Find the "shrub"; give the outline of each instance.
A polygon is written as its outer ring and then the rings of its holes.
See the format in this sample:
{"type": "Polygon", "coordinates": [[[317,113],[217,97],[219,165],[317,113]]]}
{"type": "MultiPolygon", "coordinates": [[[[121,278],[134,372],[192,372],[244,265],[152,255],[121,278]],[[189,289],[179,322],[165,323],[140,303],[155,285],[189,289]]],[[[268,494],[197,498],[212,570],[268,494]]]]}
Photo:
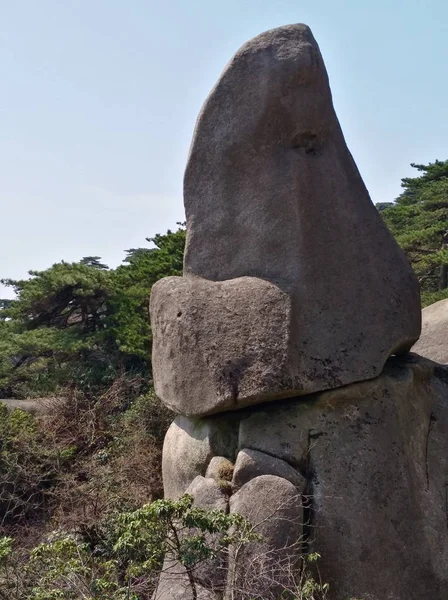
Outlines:
{"type": "Polygon", "coordinates": [[[194,568],[203,561],[212,558],[233,543],[245,543],[253,538],[249,521],[238,515],[231,515],[219,510],[207,511],[193,506],[193,498],[187,495],[176,501],[157,500],[134,511],[119,512],[102,522],[102,537],[94,547],[81,537],[68,532],[55,532],[46,541],[33,548],[26,559],[21,558],[13,552],[13,541],[9,536],[0,539],[0,598],[11,600],[64,600],[85,598],[91,600],[137,600],[149,598],[154,590],[164,560],[173,560],[181,564],[188,576],[193,596],[197,597],[196,584],[192,575],[194,568]]]}

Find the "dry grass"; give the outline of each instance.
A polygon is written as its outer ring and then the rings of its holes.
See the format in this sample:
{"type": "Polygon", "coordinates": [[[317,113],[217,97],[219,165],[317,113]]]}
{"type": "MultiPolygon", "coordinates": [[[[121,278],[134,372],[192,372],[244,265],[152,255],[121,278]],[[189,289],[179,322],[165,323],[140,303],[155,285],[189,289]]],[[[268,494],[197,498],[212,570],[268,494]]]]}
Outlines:
{"type": "Polygon", "coordinates": [[[36,417],[17,411],[2,413],[4,444],[0,458],[0,535],[13,535],[23,547],[37,545],[47,530],[61,528],[79,533],[87,538],[94,537],[99,520],[116,510],[135,508],[162,496],[161,451],[164,434],[172,417],[152,395],[139,396],[141,379],[121,377],[100,397],[90,397],[73,389],[65,390],[57,397],[46,400],[50,409],[36,417]]]}

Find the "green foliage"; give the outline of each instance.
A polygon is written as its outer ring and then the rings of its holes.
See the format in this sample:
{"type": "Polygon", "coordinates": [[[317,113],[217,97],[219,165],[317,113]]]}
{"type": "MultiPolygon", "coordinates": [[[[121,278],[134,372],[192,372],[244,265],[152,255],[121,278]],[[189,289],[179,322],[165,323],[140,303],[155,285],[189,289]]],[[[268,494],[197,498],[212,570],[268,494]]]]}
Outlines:
{"type": "Polygon", "coordinates": [[[69,391],[66,398],[52,401],[50,411],[43,416],[36,417],[19,409],[8,411],[5,404],[0,403],[0,523],[4,525],[25,525],[56,518],[62,527],[76,526],[77,531],[88,531],[95,536],[97,521],[118,509],[133,509],[161,495],[161,448],[165,433],[173,416],[151,392],[136,396],[140,386],[139,379],[122,376],[105,392],[97,396],[86,395],[76,390],[69,391]]]}
{"type": "Polygon", "coordinates": [[[316,579],[310,569],[310,566],[317,562],[322,557],[317,551],[308,555],[307,556],[303,563],[299,586],[298,595],[296,600],[324,600],[327,598],[329,591],[329,584],[321,581],[320,576],[316,579]]]}
{"type": "Polygon", "coordinates": [[[214,557],[231,544],[244,544],[255,538],[250,523],[240,515],[230,515],[218,510],[207,511],[193,506],[193,498],[187,495],[176,501],[160,500],[146,505],[135,511],[116,513],[113,517],[103,523],[102,536],[94,547],[79,536],[66,532],[55,532],[44,542],[33,548],[26,560],[15,557],[12,546],[13,540],[9,537],[0,538],[0,598],[11,600],[44,600],[85,598],[91,600],[119,600],[148,598],[154,589],[165,558],[182,565],[188,575],[194,598],[196,595],[196,584],[192,574],[195,567],[203,561],[214,557]]]}
{"type": "Polygon", "coordinates": [[[403,192],[392,206],[387,206],[385,202],[377,206],[385,222],[408,257],[416,273],[421,285],[423,306],[448,296],[448,160],[446,161],[436,161],[427,165],[413,165],[421,174],[414,178],[404,178],[402,182],[403,192]]]}
{"type": "Polygon", "coordinates": [[[0,397],[26,397],[50,394],[71,383],[79,388],[96,392],[107,387],[122,372],[140,373],[148,382],[150,374],[151,335],[147,308],[151,287],[161,277],[181,274],[185,232],[183,225],[177,231],[149,238],[154,247],[129,250],[124,264],[113,271],[101,262],[99,257],[85,257],[78,263],[58,263],[44,271],[30,271],[30,278],[25,280],[3,280],[4,284],[12,286],[18,298],[0,303],[0,397]]]}
{"type": "Polygon", "coordinates": [[[148,302],[151,289],[154,283],[163,277],[181,275],[183,267],[183,256],[185,241],[185,227],[180,224],[179,229],[175,232],[168,231],[165,235],[158,235],[147,240],[155,245],[154,249],[141,248],[128,250],[124,265],[119,266],[114,273],[114,292],[110,302],[111,309],[108,323],[110,334],[115,340],[118,350],[127,361],[129,367],[133,365],[141,369],[143,364],[147,366],[151,353],[151,338],[148,311],[148,302]]]}
{"type": "Polygon", "coordinates": [[[0,565],[4,564],[8,559],[12,553],[13,542],[13,538],[6,536],[0,537],[0,565]]]}
{"type": "Polygon", "coordinates": [[[55,444],[53,439],[46,430],[40,427],[34,416],[19,409],[8,411],[4,404],[0,404],[0,440],[1,444],[0,463],[0,523],[5,523],[22,521],[30,516],[35,519],[46,507],[46,496],[57,481],[58,476],[63,472],[67,464],[74,456],[75,450],[72,446],[61,444],[55,444]]]}
{"type": "Polygon", "coordinates": [[[130,405],[127,411],[122,415],[120,427],[125,431],[138,431],[139,429],[145,432],[145,435],[150,436],[157,443],[161,445],[163,443],[166,432],[173,419],[173,413],[160,401],[152,390],[137,397],[130,405]]]}
{"type": "Polygon", "coordinates": [[[113,525],[114,537],[113,551],[122,564],[132,564],[132,574],[141,574],[155,569],[160,570],[164,559],[179,562],[187,571],[192,571],[197,565],[205,560],[216,557],[220,551],[232,544],[246,543],[256,538],[251,529],[250,523],[238,514],[228,514],[221,510],[206,510],[193,506],[193,496],[185,495],[179,501],[159,500],[134,511],[120,514],[113,525]],[[212,537],[206,534],[219,534],[212,537]],[[140,565],[136,571],[135,565],[140,565]]]}

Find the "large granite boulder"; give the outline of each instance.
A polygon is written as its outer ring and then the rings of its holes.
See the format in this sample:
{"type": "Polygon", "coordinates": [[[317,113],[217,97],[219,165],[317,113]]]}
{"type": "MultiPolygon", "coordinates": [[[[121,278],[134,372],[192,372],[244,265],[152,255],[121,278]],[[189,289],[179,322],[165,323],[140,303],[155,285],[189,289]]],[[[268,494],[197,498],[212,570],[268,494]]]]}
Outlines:
{"type": "MultiPolygon", "coordinates": [[[[414,355],[391,359],[379,377],[333,390],[259,406],[228,414],[229,426],[237,428],[238,437],[232,437],[235,446],[227,449],[227,456],[237,456],[234,471],[235,485],[229,508],[262,523],[265,515],[277,513],[272,507],[282,499],[294,497],[295,516],[283,519],[266,524],[266,545],[252,545],[237,557],[230,556],[229,577],[241,589],[246,576],[270,554],[274,567],[297,559],[297,554],[276,557],[271,552],[282,545],[276,541],[292,530],[294,541],[283,546],[305,542],[307,552],[318,551],[322,556],[319,566],[323,582],[330,582],[331,600],[354,598],[374,600],[406,600],[413,598],[448,599],[448,530],[447,526],[448,468],[448,368],[414,355]],[[252,478],[247,463],[251,457],[252,478]]],[[[168,438],[163,452],[170,457],[171,468],[167,472],[174,474],[189,457],[173,452],[168,438]]],[[[191,422],[204,426],[217,418],[213,416],[191,422]]],[[[270,598],[273,587],[262,598],[270,598]]],[[[286,574],[282,568],[276,579],[286,574]]]]}
{"type": "Polygon", "coordinates": [[[199,505],[247,515],[262,537],[202,564],[192,575],[167,564],[158,591],[175,600],[191,598],[191,576],[198,586],[200,598],[277,600],[283,592],[292,595],[309,553],[319,552],[321,579],[330,584],[330,600],[407,600],[411,598],[448,599],[448,368],[407,352],[419,337],[421,321],[418,284],[410,266],[374,208],[344,140],[333,106],[325,67],[316,42],[306,25],[293,25],[269,31],[244,45],[231,60],[206,102],[198,119],[185,176],[185,203],[188,229],[184,276],[162,280],[153,287],[150,306],[153,334],[153,368],[156,392],[169,407],[180,414],[167,432],[163,453],[164,496],[176,499],[188,490],[199,505]]]}
{"type": "Polygon", "coordinates": [[[408,351],[420,334],[420,308],[418,283],[407,261],[375,209],[347,147],[333,107],[327,74],[317,43],[306,25],[291,25],[266,32],[244,45],[230,61],[205,103],[197,122],[185,176],[184,195],[188,233],[183,277],[159,281],[152,289],[153,367],[156,392],[172,410],[190,416],[198,416],[341,386],[379,376],[388,356],[408,351]]]}
{"type": "Polygon", "coordinates": [[[249,520],[260,539],[237,548],[230,548],[227,587],[224,600],[246,600],[254,598],[265,599],[287,597],[283,592],[287,587],[291,570],[296,570],[299,566],[302,549],[303,509],[301,494],[292,483],[280,477],[272,475],[262,475],[254,478],[241,487],[230,499],[230,512],[240,514],[249,520]]]}
{"type": "Polygon", "coordinates": [[[448,364],[448,299],[444,299],[429,306],[423,309],[422,314],[422,332],[420,338],[417,343],[413,346],[412,351],[423,356],[439,363],[448,364]]]}

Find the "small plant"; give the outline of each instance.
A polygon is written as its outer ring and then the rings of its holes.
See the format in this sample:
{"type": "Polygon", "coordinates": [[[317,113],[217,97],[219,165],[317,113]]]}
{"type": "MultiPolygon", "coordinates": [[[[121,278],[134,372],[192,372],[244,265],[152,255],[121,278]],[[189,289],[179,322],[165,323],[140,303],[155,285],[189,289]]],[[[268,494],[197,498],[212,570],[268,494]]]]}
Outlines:
{"type": "Polygon", "coordinates": [[[320,575],[317,568],[318,579],[316,580],[311,570],[310,566],[321,558],[321,556],[317,551],[306,556],[303,561],[301,570],[298,579],[298,594],[296,600],[326,600],[329,590],[329,584],[321,581],[320,575]]]}
{"type": "Polygon", "coordinates": [[[113,547],[117,557],[129,565],[125,577],[143,576],[147,573],[160,571],[163,561],[181,565],[185,571],[191,588],[193,599],[197,599],[197,588],[194,576],[195,568],[202,562],[215,558],[232,544],[244,544],[257,538],[248,521],[238,514],[227,514],[221,510],[205,510],[194,506],[192,496],[186,495],[177,501],[159,500],[136,511],[120,515],[117,521],[119,536],[113,547]]]}
{"type": "Polygon", "coordinates": [[[80,536],[67,532],[55,532],[48,539],[31,550],[27,559],[21,565],[19,556],[14,554],[12,537],[0,538],[0,591],[0,598],[6,600],[138,600],[149,597],[156,587],[158,577],[164,561],[180,564],[187,575],[193,598],[197,599],[197,587],[194,576],[194,570],[201,562],[215,557],[231,544],[243,544],[256,538],[248,521],[239,515],[229,515],[219,510],[206,510],[195,507],[191,496],[186,495],[177,501],[161,500],[148,504],[137,510],[118,513],[102,524],[102,536],[97,545],[93,547],[80,536]]]}

